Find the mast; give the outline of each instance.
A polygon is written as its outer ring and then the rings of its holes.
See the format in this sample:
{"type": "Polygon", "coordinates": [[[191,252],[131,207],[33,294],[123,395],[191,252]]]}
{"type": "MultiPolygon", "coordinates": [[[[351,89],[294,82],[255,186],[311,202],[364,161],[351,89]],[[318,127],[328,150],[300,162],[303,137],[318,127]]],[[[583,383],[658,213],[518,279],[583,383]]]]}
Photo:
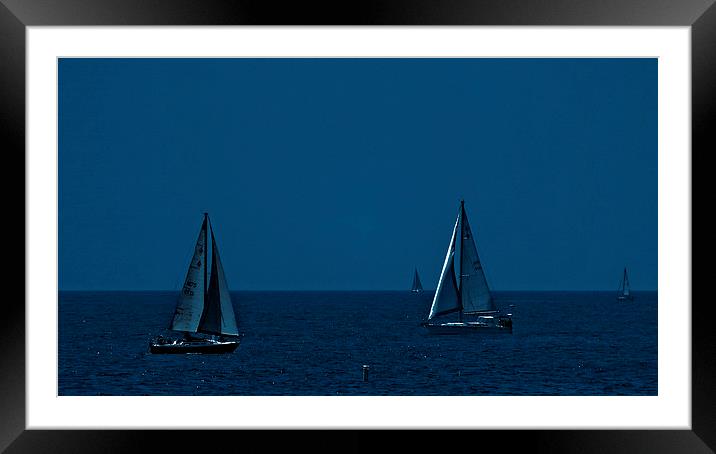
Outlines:
{"type": "Polygon", "coordinates": [[[464,199],[461,199],[460,216],[460,259],[459,257],[460,268],[458,286],[458,293],[459,315],[459,321],[463,322],[462,321],[463,312],[462,295],[462,277],[463,273],[462,258],[463,253],[464,227],[464,223],[463,219],[464,213],[464,199]]]}

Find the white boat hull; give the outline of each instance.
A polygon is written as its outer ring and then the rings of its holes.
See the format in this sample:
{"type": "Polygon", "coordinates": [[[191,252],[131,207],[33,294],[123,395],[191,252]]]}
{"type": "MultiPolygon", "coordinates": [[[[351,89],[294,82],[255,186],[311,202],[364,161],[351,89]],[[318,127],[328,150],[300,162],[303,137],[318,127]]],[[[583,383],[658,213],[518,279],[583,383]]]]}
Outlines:
{"type": "Polygon", "coordinates": [[[216,341],[215,340],[194,340],[192,341],[182,340],[171,342],[154,341],[150,345],[150,352],[154,354],[179,354],[198,353],[211,354],[232,353],[239,345],[239,340],[229,341],[216,341]]]}
{"type": "Polygon", "coordinates": [[[421,325],[427,329],[429,334],[453,335],[464,334],[475,334],[479,333],[490,334],[512,334],[512,327],[511,322],[508,324],[489,324],[481,322],[458,322],[430,323],[428,322],[421,325]]]}

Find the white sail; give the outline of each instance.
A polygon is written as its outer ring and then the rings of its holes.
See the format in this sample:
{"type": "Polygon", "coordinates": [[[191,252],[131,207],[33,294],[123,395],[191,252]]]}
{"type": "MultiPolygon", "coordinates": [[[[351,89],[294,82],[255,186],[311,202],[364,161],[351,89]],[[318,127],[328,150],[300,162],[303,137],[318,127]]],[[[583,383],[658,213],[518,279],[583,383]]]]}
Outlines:
{"type": "Polygon", "coordinates": [[[497,310],[490,292],[486,278],[477,250],[476,246],[466,213],[463,206],[461,206],[462,214],[462,226],[461,230],[462,238],[461,242],[460,289],[459,288],[462,307],[464,313],[471,313],[497,310]]]}
{"type": "Polygon", "coordinates": [[[422,291],[423,289],[417,270],[418,269],[415,269],[414,278],[412,286],[412,291],[422,291]]]}
{"type": "Polygon", "coordinates": [[[198,331],[203,333],[212,334],[238,335],[238,330],[235,316],[229,292],[214,235],[211,231],[212,259],[211,275],[205,306],[199,326],[198,331]]]}
{"type": "Polygon", "coordinates": [[[624,296],[629,296],[630,292],[627,271],[625,267],[624,271],[622,292],[624,296]]]}
{"type": "Polygon", "coordinates": [[[457,229],[460,218],[459,212],[452,234],[444,263],[434,297],[428,318],[428,320],[440,315],[460,310],[461,308],[455,279],[454,266],[455,242],[457,229]]]}
{"type": "Polygon", "coordinates": [[[170,328],[177,331],[196,332],[201,318],[204,306],[204,285],[205,271],[206,264],[204,258],[205,256],[206,220],[204,220],[196,243],[194,252],[178,301],[170,328]]]}
{"type": "Polygon", "coordinates": [[[227,284],[223,267],[219,257],[218,248],[215,248],[215,258],[217,266],[217,275],[218,287],[220,298],[220,302],[222,317],[221,333],[228,335],[239,335],[236,318],[232,303],[229,293],[229,289],[227,284]]]}

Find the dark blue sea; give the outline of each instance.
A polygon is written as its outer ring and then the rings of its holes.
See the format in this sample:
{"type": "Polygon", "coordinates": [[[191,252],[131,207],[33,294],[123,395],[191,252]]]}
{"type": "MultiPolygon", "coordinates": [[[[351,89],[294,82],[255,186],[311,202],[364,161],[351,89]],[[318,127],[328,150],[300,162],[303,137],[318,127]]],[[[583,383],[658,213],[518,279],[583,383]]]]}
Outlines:
{"type": "Polygon", "coordinates": [[[407,291],[375,292],[231,292],[242,338],[239,348],[231,354],[154,355],[147,352],[150,340],[165,329],[173,314],[177,292],[59,292],[59,395],[407,395],[580,395],[657,395],[657,292],[635,292],[634,302],[617,303],[614,292],[494,292],[498,307],[513,313],[513,334],[443,336],[429,335],[418,324],[427,316],[433,293],[413,294],[407,291]],[[363,381],[363,364],[369,365],[368,381],[363,381]]]}

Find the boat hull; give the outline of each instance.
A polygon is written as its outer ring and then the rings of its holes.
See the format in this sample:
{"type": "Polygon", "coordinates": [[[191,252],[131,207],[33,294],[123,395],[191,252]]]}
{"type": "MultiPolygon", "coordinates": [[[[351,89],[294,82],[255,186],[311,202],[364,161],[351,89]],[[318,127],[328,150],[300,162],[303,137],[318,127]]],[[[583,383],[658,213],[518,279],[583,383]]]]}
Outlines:
{"type": "Polygon", "coordinates": [[[617,301],[632,301],[634,300],[633,296],[618,296],[617,299],[617,301]]]}
{"type": "Polygon", "coordinates": [[[512,334],[512,326],[490,325],[490,324],[471,322],[465,322],[463,323],[443,323],[439,324],[427,323],[422,324],[429,334],[444,335],[477,334],[512,334]]]}
{"type": "Polygon", "coordinates": [[[150,352],[154,354],[187,354],[192,353],[213,354],[232,353],[239,345],[239,341],[211,342],[201,342],[193,341],[191,342],[163,343],[158,343],[154,342],[150,344],[150,352]]]}

